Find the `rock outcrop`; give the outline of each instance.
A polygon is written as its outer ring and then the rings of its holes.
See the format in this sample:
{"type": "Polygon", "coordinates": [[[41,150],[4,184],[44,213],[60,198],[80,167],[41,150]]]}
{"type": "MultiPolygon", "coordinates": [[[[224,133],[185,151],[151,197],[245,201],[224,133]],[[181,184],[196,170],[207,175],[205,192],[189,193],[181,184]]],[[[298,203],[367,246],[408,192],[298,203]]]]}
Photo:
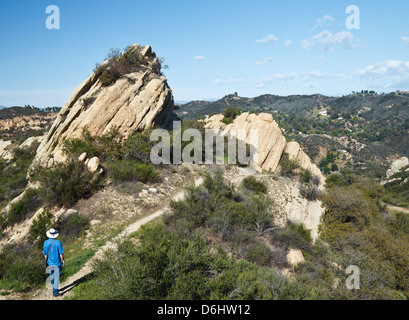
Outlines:
{"type": "Polygon", "coordinates": [[[390,168],[386,171],[386,179],[388,179],[394,175],[394,174],[399,172],[400,171],[404,168],[408,166],[409,166],[409,159],[406,157],[402,157],[396,160],[392,163],[390,168]]]}
{"type": "Polygon", "coordinates": [[[305,259],[300,249],[291,249],[290,250],[287,255],[287,260],[289,264],[293,267],[297,266],[299,264],[305,263],[305,259]]]}
{"type": "MultiPolygon", "coordinates": [[[[397,159],[392,163],[390,167],[386,172],[386,176],[381,182],[382,185],[396,181],[402,180],[401,177],[396,177],[395,175],[399,173],[403,173],[405,171],[409,171],[409,159],[406,157],[402,157],[398,159],[397,159]]],[[[408,181],[406,180],[402,181],[401,182],[405,183],[408,181]]]]}
{"type": "Polygon", "coordinates": [[[174,104],[172,92],[167,83],[167,79],[160,73],[161,65],[156,55],[149,46],[142,47],[136,44],[129,47],[125,53],[118,59],[118,63],[115,67],[115,72],[123,72],[111,83],[107,84],[103,77],[107,75],[101,72],[102,68],[110,66],[113,58],[107,60],[75,90],[58,115],[51,128],[39,147],[33,164],[38,163],[49,167],[56,162],[63,162],[66,158],[62,151],[61,142],[68,138],[80,137],[85,129],[92,135],[103,135],[115,127],[121,135],[126,138],[135,131],[151,127],[165,125],[171,117],[174,104]],[[127,59],[132,59],[132,68],[128,69],[127,59]],[[125,65],[119,65],[122,61],[125,65]]]}
{"type": "Polygon", "coordinates": [[[325,178],[317,166],[311,162],[310,158],[305,154],[298,143],[294,141],[288,143],[283,135],[281,130],[278,125],[274,120],[271,114],[264,113],[258,114],[243,113],[231,123],[227,125],[222,122],[224,116],[219,114],[211,117],[205,121],[205,128],[210,129],[224,136],[236,137],[255,147],[256,153],[254,164],[255,168],[258,172],[266,171],[274,173],[280,171],[280,161],[284,153],[289,154],[289,159],[293,159],[297,161],[301,168],[309,170],[314,176],[318,176],[321,182],[325,183],[325,178]]]}

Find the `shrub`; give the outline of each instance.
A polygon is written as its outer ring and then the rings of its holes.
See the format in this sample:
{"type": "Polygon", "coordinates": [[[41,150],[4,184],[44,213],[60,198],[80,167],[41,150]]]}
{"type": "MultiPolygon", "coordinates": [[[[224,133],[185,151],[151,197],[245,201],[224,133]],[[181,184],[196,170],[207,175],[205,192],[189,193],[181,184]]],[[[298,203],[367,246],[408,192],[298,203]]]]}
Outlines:
{"type": "Polygon", "coordinates": [[[58,222],[57,220],[56,228],[59,232],[61,238],[64,242],[69,243],[84,235],[85,231],[89,229],[90,225],[90,220],[89,218],[78,213],[74,213],[62,217],[58,222]]]}
{"type": "Polygon", "coordinates": [[[251,243],[247,248],[245,256],[247,260],[248,260],[262,266],[266,266],[270,264],[271,258],[271,254],[269,249],[265,244],[261,243],[251,243]]]}
{"type": "Polygon", "coordinates": [[[290,159],[288,154],[284,152],[281,159],[280,160],[281,174],[285,176],[289,176],[290,177],[296,174],[296,170],[300,167],[299,166],[298,162],[294,159],[290,159]]]}
{"type": "Polygon", "coordinates": [[[272,210],[273,202],[267,195],[259,194],[260,195],[250,196],[245,205],[246,209],[245,214],[249,216],[252,229],[253,227],[257,233],[260,234],[269,228],[274,226],[273,219],[274,221],[274,213],[272,210]]]}
{"type": "Polygon", "coordinates": [[[306,169],[302,170],[300,175],[301,181],[305,183],[309,183],[312,178],[312,174],[310,170],[306,169]]]}
{"type": "Polygon", "coordinates": [[[1,281],[0,284],[6,289],[12,289],[17,292],[24,292],[37,287],[45,282],[47,276],[45,272],[44,260],[43,256],[36,251],[33,247],[27,247],[9,246],[4,249],[2,253],[0,253],[0,277],[1,281]]]}
{"type": "Polygon", "coordinates": [[[37,241],[37,244],[40,248],[46,239],[47,241],[47,238],[45,230],[49,230],[51,228],[52,224],[52,220],[53,216],[49,210],[44,210],[33,222],[30,228],[29,234],[28,238],[29,242],[33,243],[37,241]]]}
{"type": "Polygon", "coordinates": [[[111,178],[117,182],[126,181],[131,181],[135,180],[139,181],[143,183],[154,182],[158,182],[160,178],[159,174],[156,169],[152,166],[144,163],[139,163],[133,160],[119,160],[114,162],[110,162],[106,164],[108,168],[111,178]]]}
{"type": "Polygon", "coordinates": [[[19,195],[23,192],[27,184],[27,172],[33,158],[34,158],[36,150],[38,144],[34,144],[30,147],[20,148],[13,148],[13,159],[7,162],[3,159],[0,159],[0,209],[13,199],[19,195]]]}
{"type": "Polygon", "coordinates": [[[84,130],[80,138],[75,138],[67,139],[63,141],[63,151],[69,156],[76,159],[83,153],[87,153],[88,158],[98,157],[101,161],[110,160],[120,159],[122,155],[121,149],[122,147],[118,131],[116,128],[111,128],[109,131],[101,136],[91,136],[88,130],[84,130]]]}
{"type": "Polygon", "coordinates": [[[227,125],[233,122],[237,116],[241,114],[240,110],[234,107],[226,107],[223,112],[224,118],[221,122],[222,122],[227,125]]]}
{"type": "Polygon", "coordinates": [[[46,168],[40,167],[36,169],[32,180],[40,183],[39,193],[41,198],[49,205],[55,205],[67,207],[70,207],[76,203],[79,199],[90,196],[95,191],[102,187],[104,179],[102,175],[90,172],[85,164],[81,163],[73,159],[62,164],[58,164],[52,168],[46,168]]]}
{"type": "MultiPolygon", "coordinates": [[[[135,50],[131,50],[128,46],[123,52],[119,49],[111,49],[107,57],[107,61],[104,63],[96,67],[95,72],[99,75],[99,79],[103,86],[108,86],[113,84],[120,78],[128,74],[136,71],[142,67],[143,65],[147,65],[147,61],[145,57],[139,54],[139,52],[135,50]]],[[[158,60],[155,71],[159,73],[164,59],[160,59],[162,60],[158,60]]]]}
{"type": "Polygon", "coordinates": [[[291,223],[290,226],[285,228],[275,230],[269,234],[270,239],[270,243],[273,245],[281,248],[287,252],[289,249],[293,248],[303,250],[301,251],[311,252],[311,239],[308,235],[308,232],[304,232],[304,230],[297,226],[295,227],[290,227],[291,223]]]}
{"type": "Polygon", "coordinates": [[[100,156],[100,155],[97,149],[93,144],[95,139],[91,137],[89,131],[84,130],[82,136],[79,138],[75,138],[67,139],[63,141],[63,151],[67,154],[75,157],[79,157],[82,153],[87,152],[87,157],[91,158],[96,156],[100,156]]]}
{"type": "Polygon", "coordinates": [[[305,198],[310,201],[316,201],[320,195],[321,193],[317,186],[311,183],[307,183],[309,184],[302,184],[300,187],[300,192],[301,196],[305,198]]]}
{"type": "Polygon", "coordinates": [[[300,223],[302,224],[291,223],[289,226],[289,229],[296,232],[301,235],[302,238],[309,243],[312,243],[311,231],[305,228],[304,224],[300,223]]]}
{"type": "Polygon", "coordinates": [[[329,187],[338,186],[349,186],[356,182],[357,180],[356,176],[352,174],[348,171],[349,170],[344,169],[340,172],[342,173],[337,173],[329,175],[326,180],[326,182],[329,187]]]}
{"type": "Polygon", "coordinates": [[[311,179],[311,183],[316,186],[318,187],[319,186],[321,182],[321,178],[318,176],[312,176],[311,179]]]}
{"type": "Polygon", "coordinates": [[[7,215],[7,218],[5,222],[5,226],[12,226],[17,223],[19,223],[25,220],[30,217],[30,215],[34,214],[36,210],[40,207],[41,203],[38,196],[38,191],[34,189],[28,188],[25,192],[22,199],[12,204],[11,205],[7,215]]]}
{"type": "Polygon", "coordinates": [[[267,189],[266,185],[262,182],[258,181],[254,176],[249,176],[245,178],[244,178],[242,183],[244,187],[248,190],[253,191],[257,193],[263,193],[263,194],[267,193],[267,189]]]}
{"type": "Polygon", "coordinates": [[[134,160],[138,162],[146,163],[150,163],[150,155],[152,147],[157,143],[150,141],[150,137],[152,130],[146,130],[142,133],[136,132],[129,137],[124,143],[122,150],[123,154],[123,158],[129,160],[134,160]]]}

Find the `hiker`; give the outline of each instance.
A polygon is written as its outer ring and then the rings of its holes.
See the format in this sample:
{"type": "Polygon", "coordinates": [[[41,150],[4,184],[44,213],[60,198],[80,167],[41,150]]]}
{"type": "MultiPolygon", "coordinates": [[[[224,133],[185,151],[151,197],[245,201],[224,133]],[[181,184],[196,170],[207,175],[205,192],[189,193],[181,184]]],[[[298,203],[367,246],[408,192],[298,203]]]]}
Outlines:
{"type": "Polygon", "coordinates": [[[59,285],[59,281],[62,268],[65,264],[63,247],[61,242],[55,239],[59,236],[59,232],[52,228],[45,233],[49,239],[44,242],[43,247],[43,253],[50,276],[51,282],[53,286],[53,296],[57,297],[61,296],[58,289],[59,285]]]}

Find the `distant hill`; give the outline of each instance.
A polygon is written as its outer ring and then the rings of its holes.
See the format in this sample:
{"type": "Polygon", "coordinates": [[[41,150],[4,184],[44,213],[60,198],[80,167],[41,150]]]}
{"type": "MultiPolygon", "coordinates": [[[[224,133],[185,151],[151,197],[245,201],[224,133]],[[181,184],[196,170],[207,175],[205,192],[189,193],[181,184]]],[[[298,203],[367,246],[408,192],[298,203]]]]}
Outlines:
{"type": "Polygon", "coordinates": [[[25,107],[15,107],[7,108],[7,107],[0,110],[0,120],[10,119],[21,116],[45,115],[46,115],[46,112],[42,110],[37,108],[25,107]]]}
{"type": "Polygon", "coordinates": [[[0,110],[8,107],[1,105],[0,106],[0,110]]]}
{"type": "Polygon", "coordinates": [[[55,112],[48,112],[32,107],[12,107],[10,108],[5,108],[0,110],[0,139],[6,141],[11,141],[14,143],[20,143],[30,137],[42,135],[48,131],[57,115],[55,112]]]}
{"type": "Polygon", "coordinates": [[[364,167],[374,172],[380,169],[384,170],[396,156],[409,156],[409,94],[397,92],[386,94],[367,93],[365,92],[336,97],[323,96],[319,94],[311,95],[302,95],[280,96],[267,94],[252,98],[240,97],[236,94],[228,95],[217,101],[193,101],[176,107],[175,113],[183,120],[193,119],[223,112],[226,107],[235,107],[242,111],[271,113],[288,138],[297,140],[303,147],[312,159],[320,159],[319,150],[338,150],[347,148],[334,141],[331,137],[339,139],[356,140],[366,147],[350,150],[353,160],[351,164],[356,170],[356,164],[365,163],[364,167]]]}
{"type": "Polygon", "coordinates": [[[317,110],[326,110],[335,116],[344,112],[355,113],[359,112],[365,119],[375,121],[385,119],[393,119],[399,123],[409,118],[409,96],[393,93],[380,95],[376,94],[359,94],[337,97],[329,97],[318,94],[312,95],[301,95],[281,96],[265,94],[254,98],[239,97],[235,95],[228,95],[217,101],[212,102],[206,101],[193,101],[179,106],[175,113],[182,119],[194,119],[203,116],[222,112],[228,106],[236,107],[244,111],[267,112],[278,110],[287,114],[306,117],[313,114],[317,110]]]}

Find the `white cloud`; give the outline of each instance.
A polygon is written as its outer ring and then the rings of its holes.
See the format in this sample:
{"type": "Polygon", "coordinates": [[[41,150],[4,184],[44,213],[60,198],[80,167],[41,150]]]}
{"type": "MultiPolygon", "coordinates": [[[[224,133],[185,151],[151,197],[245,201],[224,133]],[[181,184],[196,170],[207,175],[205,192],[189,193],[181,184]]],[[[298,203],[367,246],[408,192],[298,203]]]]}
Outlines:
{"type": "Polygon", "coordinates": [[[274,60],[274,58],[272,57],[267,57],[260,61],[257,61],[256,64],[261,65],[267,64],[273,62],[274,60]]]}
{"type": "Polygon", "coordinates": [[[335,18],[330,15],[326,15],[322,18],[317,19],[315,26],[314,25],[313,30],[320,29],[322,29],[328,26],[330,23],[335,21],[335,18]]]}
{"type": "Polygon", "coordinates": [[[266,43],[278,41],[279,39],[272,34],[267,35],[262,39],[256,40],[257,43],[266,43]]]}
{"type": "Polygon", "coordinates": [[[206,60],[206,57],[202,56],[197,56],[193,57],[193,60],[199,61],[200,60],[206,60]]]}
{"type": "Polygon", "coordinates": [[[287,47],[289,46],[294,42],[290,39],[285,41],[284,46],[287,47]]]}
{"type": "Polygon", "coordinates": [[[221,79],[217,79],[215,80],[215,84],[222,85],[229,84],[233,84],[242,83],[246,81],[245,79],[239,78],[236,78],[232,79],[227,79],[225,80],[221,79]]]}
{"type": "Polygon", "coordinates": [[[409,46],[409,37],[402,36],[402,40],[409,46]]]}
{"type": "Polygon", "coordinates": [[[324,30],[316,35],[307,40],[307,39],[301,41],[300,44],[302,49],[307,50],[317,47],[318,45],[322,45],[325,50],[334,50],[335,46],[340,46],[345,49],[349,49],[357,47],[356,40],[350,31],[344,31],[334,34],[327,30],[324,30]]]}
{"type": "Polygon", "coordinates": [[[371,84],[374,88],[385,89],[397,89],[401,90],[409,86],[409,61],[387,60],[387,61],[375,63],[353,73],[353,77],[357,78],[363,81],[367,80],[372,82],[371,84]]]}
{"type": "Polygon", "coordinates": [[[376,63],[354,73],[354,75],[359,76],[363,79],[373,79],[386,77],[403,78],[409,78],[409,61],[386,60],[388,61],[376,63]]]}

